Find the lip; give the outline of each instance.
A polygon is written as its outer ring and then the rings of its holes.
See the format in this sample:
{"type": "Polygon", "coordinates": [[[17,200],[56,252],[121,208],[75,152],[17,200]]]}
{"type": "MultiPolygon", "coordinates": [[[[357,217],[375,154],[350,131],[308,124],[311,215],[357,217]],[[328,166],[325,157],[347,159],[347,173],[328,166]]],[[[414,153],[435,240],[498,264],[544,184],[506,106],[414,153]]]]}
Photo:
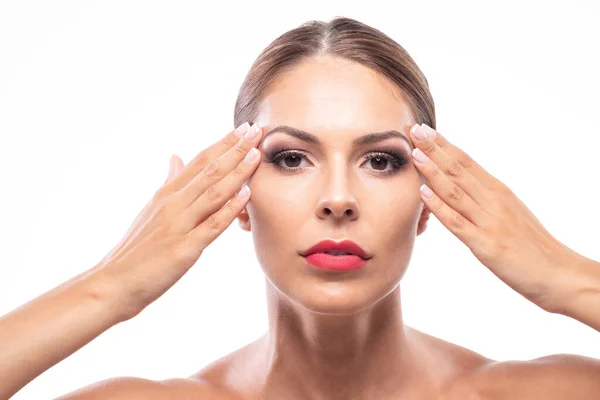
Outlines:
{"type": "Polygon", "coordinates": [[[327,239],[322,241],[321,241],[302,253],[300,254],[304,257],[306,257],[316,253],[324,253],[327,251],[343,251],[359,257],[365,260],[372,258],[372,256],[368,254],[357,244],[351,240],[346,239],[341,241],[337,242],[331,239],[327,239]]]}

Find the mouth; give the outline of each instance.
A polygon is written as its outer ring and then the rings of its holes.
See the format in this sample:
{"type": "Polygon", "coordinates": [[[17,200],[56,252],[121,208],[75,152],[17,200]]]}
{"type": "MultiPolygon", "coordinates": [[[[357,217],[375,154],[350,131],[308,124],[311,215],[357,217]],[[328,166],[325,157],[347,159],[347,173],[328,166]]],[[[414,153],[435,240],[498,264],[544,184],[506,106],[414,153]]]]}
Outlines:
{"type": "Polygon", "coordinates": [[[328,255],[328,257],[342,258],[343,257],[357,257],[363,260],[367,260],[373,257],[369,254],[357,244],[351,240],[346,239],[341,241],[335,241],[331,239],[327,239],[319,242],[307,250],[301,253],[304,258],[319,253],[328,255]]]}
{"type": "Polygon", "coordinates": [[[343,255],[353,255],[352,253],[340,251],[326,251],[323,253],[336,256],[343,255]]]}
{"type": "Polygon", "coordinates": [[[346,271],[357,270],[366,265],[369,261],[356,255],[347,253],[341,254],[329,254],[329,252],[315,252],[304,257],[305,261],[315,267],[322,269],[333,271],[346,271]]]}

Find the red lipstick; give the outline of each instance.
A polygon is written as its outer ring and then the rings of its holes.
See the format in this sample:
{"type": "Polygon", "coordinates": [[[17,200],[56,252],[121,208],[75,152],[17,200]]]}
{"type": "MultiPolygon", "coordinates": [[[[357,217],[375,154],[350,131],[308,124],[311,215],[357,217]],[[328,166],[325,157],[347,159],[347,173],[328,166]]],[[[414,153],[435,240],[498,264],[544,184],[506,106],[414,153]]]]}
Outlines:
{"type": "Polygon", "coordinates": [[[320,242],[300,254],[305,258],[307,262],[317,267],[326,269],[344,271],[357,269],[364,266],[372,256],[368,254],[357,244],[350,240],[343,240],[339,242],[328,239],[320,242]]]}

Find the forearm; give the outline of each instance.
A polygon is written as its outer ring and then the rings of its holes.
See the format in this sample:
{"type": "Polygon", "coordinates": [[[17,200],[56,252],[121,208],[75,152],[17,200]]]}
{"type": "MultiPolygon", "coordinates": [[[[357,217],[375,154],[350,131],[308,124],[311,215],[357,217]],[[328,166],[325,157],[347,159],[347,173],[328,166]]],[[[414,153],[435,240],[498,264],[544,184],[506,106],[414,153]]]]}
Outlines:
{"type": "Polygon", "coordinates": [[[548,289],[558,295],[548,297],[553,299],[548,311],[565,315],[575,319],[593,328],[600,332],[600,263],[577,254],[565,264],[565,272],[562,279],[558,279],[554,289],[548,289]]]}
{"type": "Polygon", "coordinates": [[[110,292],[110,283],[92,272],[98,267],[95,267],[54,288],[5,315],[0,318],[0,399],[8,399],[35,378],[51,367],[72,354],[111,327],[124,320],[119,310],[117,300],[110,292]]]}

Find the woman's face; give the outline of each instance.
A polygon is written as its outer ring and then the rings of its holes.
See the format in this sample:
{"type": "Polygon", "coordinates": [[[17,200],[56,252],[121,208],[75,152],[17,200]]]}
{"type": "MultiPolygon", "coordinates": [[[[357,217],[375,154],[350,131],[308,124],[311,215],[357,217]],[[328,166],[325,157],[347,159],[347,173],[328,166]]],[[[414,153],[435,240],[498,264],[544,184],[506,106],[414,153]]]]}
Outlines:
{"type": "Polygon", "coordinates": [[[263,137],[260,146],[262,161],[249,181],[251,198],[245,210],[238,216],[242,228],[252,232],[258,260],[269,281],[285,296],[295,303],[311,311],[328,314],[352,314],[372,305],[394,289],[404,274],[411,258],[415,237],[425,230],[429,212],[424,206],[419,195],[420,177],[411,157],[412,144],[396,136],[382,141],[354,146],[353,140],[369,133],[396,130],[408,138],[410,128],[415,122],[400,90],[385,77],[363,66],[332,57],[324,57],[310,60],[279,76],[268,88],[261,113],[255,122],[263,128],[263,137]],[[351,239],[373,257],[361,269],[343,272],[333,272],[312,266],[299,254],[328,237],[334,240],[351,239]],[[318,143],[307,142],[282,132],[267,133],[282,125],[305,131],[317,139],[318,143]],[[283,151],[288,152],[282,157],[276,156],[283,151]],[[380,158],[368,159],[379,154],[380,158]]]}

